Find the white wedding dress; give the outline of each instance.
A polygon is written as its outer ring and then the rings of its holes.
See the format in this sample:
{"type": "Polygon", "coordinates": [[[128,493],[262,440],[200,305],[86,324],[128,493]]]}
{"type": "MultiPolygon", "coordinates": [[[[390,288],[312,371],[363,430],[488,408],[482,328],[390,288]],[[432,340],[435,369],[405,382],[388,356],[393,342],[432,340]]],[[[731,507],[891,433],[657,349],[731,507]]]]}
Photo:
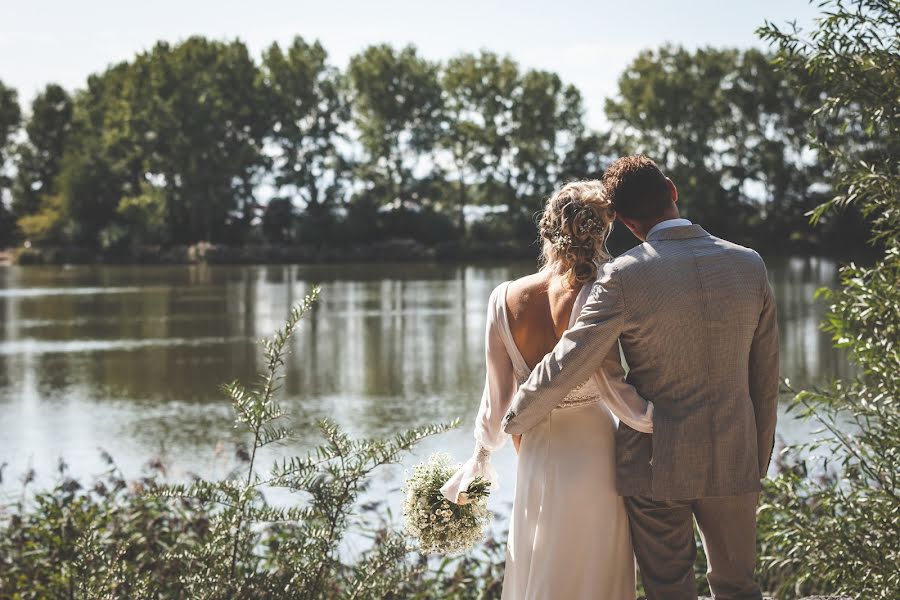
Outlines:
{"type": "MultiPolygon", "coordinates": [[[[592,378],[561,399],[558,407],[523,436],[519,454],[515,499],[511,519],[502,599],[507,600],[635,600],[635,567],[624,503],[615,488],[615,416],[639,431],[652,432],[652,404],[645,402],[625,380],[617,344],[592,378]]],[[[489,300],[486,337],[486,383],[475,427],[476,452],[442,488],[443,495],[455,503],[475,477],[482,476],[496,486],[497,476],[489,457],[507,441],[501,425],[515,392],[531,371],[515,344],[508,323],[506,307],[507,282],[495,289],[489,300]]],[[[574,305],[569,325],[573,325],[591,290],[590,284],[583,288],[574,305]]]]}

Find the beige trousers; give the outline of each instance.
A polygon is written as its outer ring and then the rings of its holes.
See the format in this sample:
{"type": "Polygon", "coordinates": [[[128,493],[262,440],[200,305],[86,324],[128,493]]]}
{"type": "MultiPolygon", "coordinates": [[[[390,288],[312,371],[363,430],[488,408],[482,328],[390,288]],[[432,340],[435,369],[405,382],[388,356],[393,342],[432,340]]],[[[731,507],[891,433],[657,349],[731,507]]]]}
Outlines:
{"type": "Polygon", "coordinates": [[[760,600],[762,596],[759,586],[753,579],[756,560],[756,508],[759,494],[753,493],[738,496],[716,497],[677,501],[658,501],[639,496],[625,498],[626,510],[629,516],[632,542],[648,600],[695,600],[697,596],[693,567],[697,552],[693,526],[696,519],[708,561],[707,576],[713,596],[718,600],[760,600]]]}

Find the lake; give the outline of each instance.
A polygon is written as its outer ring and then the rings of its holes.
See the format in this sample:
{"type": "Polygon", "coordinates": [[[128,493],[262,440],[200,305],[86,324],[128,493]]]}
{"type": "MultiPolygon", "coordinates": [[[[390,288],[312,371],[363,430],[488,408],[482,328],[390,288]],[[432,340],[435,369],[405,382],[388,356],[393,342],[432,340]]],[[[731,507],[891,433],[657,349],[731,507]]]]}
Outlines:
{"type": "MultiPolygon", "coordinates": [[[[279,454],[301,452],[319,442],[314,422],[327,416],[359,436],[382,436],[413,426],[462,418],[462,427],[422,443],[402,466],[379,470],[369,495],[388,496],[396,507],[404,467],[440,449],[463,461],[472,451],[471,427],[484,385],[483,332],[488,294],[498,283],[531,272],[533,263],[508,264],[381,264],[302,266],[104,266],[0,268],[0,465],[7,463],[0,486],[0,501],[18,492],[22,473],[35,468],[40,486],[52,483],[58,458],[65,458],[73,475],[88,481],[106,468],[98,449],[111,453],[127,477],[139,476],[149,458],[162,458],[171,479],[182,479],[194,472],[208,477],[223,476],[234,463],[234,438],[230,406],[217,387],[233,379],[250,382],[262,364],[258,339],[269,336],[316,282],[322,284],[322,302],[298,330],[292,345],[281,399],[297,435],[288,445],[263,456],[262,466],[279,454]]],[[[767,258],[779,309],[782,338],[782,374],[796,385],[821,382],[852,372],[844,356],[832,348],[829,337],[818,329],[825,306],[812,300],[816,288],[836,285],[837,264],[823,258],[767,258]]],[[[509,444],[494,459],[503,480],[492,502],[497,508],[511,501],[516,460],[509,444]]],[[[788,443],[808,438],[815,427],[783,416],[778,435],[788,443]]]]}

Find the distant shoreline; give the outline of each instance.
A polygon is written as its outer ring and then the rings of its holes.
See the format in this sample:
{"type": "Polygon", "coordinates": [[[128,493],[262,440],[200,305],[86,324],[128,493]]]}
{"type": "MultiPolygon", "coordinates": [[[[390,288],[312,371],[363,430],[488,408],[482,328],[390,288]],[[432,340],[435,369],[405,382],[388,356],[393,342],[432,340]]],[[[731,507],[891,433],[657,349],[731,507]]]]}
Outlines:
{"type": "Polygon", "coordinates": [[[309,244],[297,245],[255,244],[237,245],[215,244],[203,242],[191,245],[157,246],[144,246],[122,251],[105,251],[76,246],[55,246],[0,249],[0,266],[120,264],[133,265],[180,265],[203,264],[230,265],[259,264],[305,264],[403,262],[448,262],[502,259],[536,259],[538,254],[537,246],[507,241],[493,243],[468,241],[464,242],[447,242],[431,245],[408,239],[393,239],[362,244],[332,245],[309,244]]]}
{"type": "MultiPolygon", "coordinates": [[[[409,239],[391,239],[382,241],[341,245],[305,244],[295,245],[263,244],[230,245],[202,242],[190,245],[156,246],[142,246],[128,250],[106,251],[77,246],[25,247],[0,249],[0,266],[81,265],[192,265],[327,264],[397,262],[421,263],[434,262],[476,262],[498,260],[536,260],[539,253],[538,245],[514,241],[489,242],[470,240],[443,242],[432,245],[409,239]]],[[[817,256],[843,261],[855,260],[868,263],[869,256],[825,252],[819,247],[768,248],[761,244],[755,247],[761,254],[773,256],[817,256]]],[[[616,255],[628,248],[611,248],[616,255]]]]}

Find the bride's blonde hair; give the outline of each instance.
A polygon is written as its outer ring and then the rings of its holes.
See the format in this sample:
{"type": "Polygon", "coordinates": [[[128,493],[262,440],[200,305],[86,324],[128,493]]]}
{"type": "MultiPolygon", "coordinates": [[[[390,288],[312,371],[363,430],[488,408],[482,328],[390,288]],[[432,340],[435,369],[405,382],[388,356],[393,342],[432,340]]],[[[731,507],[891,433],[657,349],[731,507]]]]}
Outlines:
{"type": "Polygon", "coordinates": [[[570,285],[579,286],[596,279],[600,263],[609,258],[605,247],[616,213],[611,203],[604,194],[600,180],[587,180],[567,183],[548,199],[539,224],[539,230],[542,241],[542,267],[564,276],[570,285]]]}

